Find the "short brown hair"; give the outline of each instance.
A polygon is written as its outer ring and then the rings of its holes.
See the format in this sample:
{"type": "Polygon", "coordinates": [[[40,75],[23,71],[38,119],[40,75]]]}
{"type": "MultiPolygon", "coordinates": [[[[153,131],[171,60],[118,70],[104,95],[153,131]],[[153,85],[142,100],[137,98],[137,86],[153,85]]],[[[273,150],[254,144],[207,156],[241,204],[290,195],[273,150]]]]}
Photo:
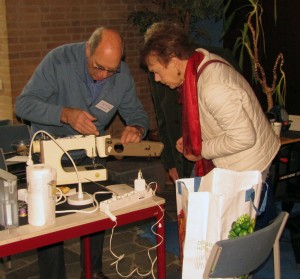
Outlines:
{"type": "Polygon", "coordinates": [[[191,46],[188,38],[184,30],[178,23],[167,21],[155,23],[148,28],[144,36],[144,45],[141,54],[142,63],[146,64],[149,55],[155,55],[160,62],[165,66],[169,64],[171,58],[176,57],[180,59],[187,59],[191,56],[194,51],[191,46]]]}

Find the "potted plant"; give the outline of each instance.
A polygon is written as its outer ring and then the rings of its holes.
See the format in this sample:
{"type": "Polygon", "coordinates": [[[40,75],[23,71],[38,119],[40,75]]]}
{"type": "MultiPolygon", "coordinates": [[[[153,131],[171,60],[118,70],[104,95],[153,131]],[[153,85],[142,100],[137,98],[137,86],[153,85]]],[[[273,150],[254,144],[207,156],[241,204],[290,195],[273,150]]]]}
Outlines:
{"type": "MultiPolygon", "coordinates": [[[[239,64],[241,69],[243,69],[244,57],[244,52],[247,52],[251,62],[252,68],[252,74],[255,81],[260,84],[261,88],[267,99],[267,112],[273,111],[276,106],[285,107],[286,85],[286,77],[283,69],[284,59],[283,53],[279,52],[276,58],[273,66],[271,76],[270,74],[271,80],[268,79],[261,57],[261,53],[265,53],[265,44],[263,24],[262,22],[263,8],[260,0],[246,0],[247,3],[240,6],[233,11],[229,16],[225,18],[224,25],[224,35],[228,30],[237,12],[242,9],[247,9],[248,13],[243,28],[241,30],[241,35],[236,40],[233,50],[234,56],[239,50],[239,64]],[[260,46],[262,46],[263,51],[261,51],[260,46]]],[[[277,18],[276,5],[276,0],[274,0],[274,15],[275,23],[277,18]]],[[[224,16],[231,4],[231,0],[229,0],[225,7],[224,16]]]]}

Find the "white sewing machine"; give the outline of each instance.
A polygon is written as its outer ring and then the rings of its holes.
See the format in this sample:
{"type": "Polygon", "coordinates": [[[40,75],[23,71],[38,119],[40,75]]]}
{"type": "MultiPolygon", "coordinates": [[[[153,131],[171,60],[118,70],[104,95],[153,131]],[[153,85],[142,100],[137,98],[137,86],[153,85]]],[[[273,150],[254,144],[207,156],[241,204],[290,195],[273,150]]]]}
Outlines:
{"type": "Polygon", "coordinates": [[[56,169],[57,173],[57,185],[61,185],[77,183],[80,179],[81,182],[100,181],[107,180],[107,169],[102,166],[96,165],[90,165],[76,166],[77,172],[74,167],[62,167],[62,156],[67,152],[75,150],[84,150],[87,156],[91,158],[98,156],[102,158],[112,155],[125,156],[136,156],[155,157],[160,156],[163,149],[163,144],[159,142],[146,141],[142,141],[136,144],[132,143],[125,145],[121,144],[120,139],[113,139],[109,136],[104,136],[96,137],[92,135],[87,136],[78,135],[70,137],[59,138],[54,141],[50,139],[48,140],[38,140],[33,142],[33,153],[40,153],[41,163],[49,165],[56,169]]]}

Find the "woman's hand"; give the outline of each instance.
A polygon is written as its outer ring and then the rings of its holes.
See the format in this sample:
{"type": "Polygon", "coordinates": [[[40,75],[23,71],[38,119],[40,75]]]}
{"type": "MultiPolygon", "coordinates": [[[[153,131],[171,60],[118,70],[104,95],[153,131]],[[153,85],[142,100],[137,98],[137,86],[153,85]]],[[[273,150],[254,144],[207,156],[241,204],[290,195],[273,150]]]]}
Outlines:
{"type": "Polygon", "coordinates": [[[200,156],[196,156],[189,154],[187,154],[183,156],[185,157],[185,158],[190,161],[195,162],[202,159],[202,158],[201,154],[200,156]]]}
{"type": "Polygon", "coordinates": [[[178,139],[176,143],[176,148],[178,152],[183,153],[183,138],[182,137],[178,139]]]}
{"type": "Polygon", "coordinates": [[[201,155],[197,156],[190,154],[183,154],[184,151],[183,146],[183,139],[182,137],[178,139],[176,143],[176,148],[178,152],[182,153],[187,160],[195,162],[202,159],[202,156],[201,155]]]}

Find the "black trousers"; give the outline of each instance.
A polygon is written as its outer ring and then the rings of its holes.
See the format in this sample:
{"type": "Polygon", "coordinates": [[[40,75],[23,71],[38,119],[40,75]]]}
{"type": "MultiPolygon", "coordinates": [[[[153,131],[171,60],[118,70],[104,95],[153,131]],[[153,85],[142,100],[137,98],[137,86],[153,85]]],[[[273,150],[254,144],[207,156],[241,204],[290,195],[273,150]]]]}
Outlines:
{"type": "MultiPolygon", "coordinates": [[[[66,279],[66,274],[64,252],[64,246],[62,242],[47,246],[37,249],[38,257],[38,263],[39,267],[40,279],[66,279]]],[[[102,271],[102,258],[103,246],[105,231],[104,231],[90,235],[91,255],[92,272],[95,273],[102,271]]],[[[84,251],[83,242],[81,239],[81,255],[80,260],[82,269],[85,269],[84,262],[84,251]]],[[[80,278],[80,274],[78,274],[78,278],[80,278]]]]}

